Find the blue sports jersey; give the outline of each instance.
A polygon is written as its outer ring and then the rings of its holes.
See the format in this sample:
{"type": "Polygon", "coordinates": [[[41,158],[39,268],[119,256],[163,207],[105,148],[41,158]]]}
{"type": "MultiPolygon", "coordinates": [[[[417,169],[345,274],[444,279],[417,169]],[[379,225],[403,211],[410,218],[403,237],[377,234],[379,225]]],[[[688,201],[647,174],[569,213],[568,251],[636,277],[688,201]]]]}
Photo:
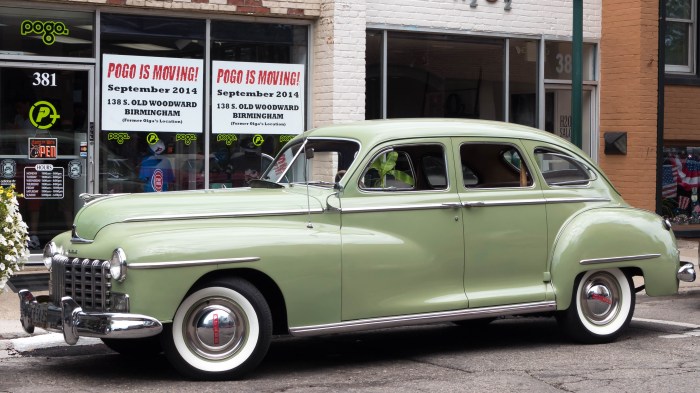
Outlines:
{"type": "Polygon", "coordinates": [[[144,189],[145,192],[160,192],[168,190],[168,184],[174,182],[174,174],[169,160],[158,156],[153,155],[146,158],[142,161],[139,173],[139,178],[145,180],[144,189]]]}

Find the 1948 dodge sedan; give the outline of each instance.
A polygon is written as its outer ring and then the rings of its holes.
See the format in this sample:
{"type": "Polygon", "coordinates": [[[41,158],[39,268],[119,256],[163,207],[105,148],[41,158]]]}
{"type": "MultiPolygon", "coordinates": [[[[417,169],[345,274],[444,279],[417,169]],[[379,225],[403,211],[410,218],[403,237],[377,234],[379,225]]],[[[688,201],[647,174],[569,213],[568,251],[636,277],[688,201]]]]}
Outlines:
{"type": "Polygon", "coordinates": [[[247,188],[91,197],[75,218],[73,229],[54,238],[44,251],[45,262],[51,271],[50,295],[34,297],[29,291],[20,291],[21,321],[26,332],[38,327],[62,332],[70,345],[83,336],[100,337],[110,348],[124,354],[163,350],[175,368],[189,377],[209,379],[236,378],[253,369],[264,357],[274,333],[307,336],[434,322],[484,320],[506,315],[547,314],[554,316],[573,339],[586,343],[608,342],[619,336],[630,322],[635,306],[634,276],[641,276],[648,296],[675,295],[680,281],[695,280],[693,264],[681,263],[670,224],[657,215],[627,205],[597,166],[576,147],[550,134],[517,125],[483,121],[425,119],[364,122],[320,128],[303,133],[289,142],[262,176],[247,188]]]}

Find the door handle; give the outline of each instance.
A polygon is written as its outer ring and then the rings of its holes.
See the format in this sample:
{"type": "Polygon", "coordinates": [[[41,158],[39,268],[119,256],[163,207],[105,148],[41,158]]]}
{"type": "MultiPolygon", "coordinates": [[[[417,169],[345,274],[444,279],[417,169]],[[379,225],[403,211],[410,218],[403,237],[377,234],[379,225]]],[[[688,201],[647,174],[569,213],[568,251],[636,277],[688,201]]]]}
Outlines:
{"type": "Polygon", "coordinates": [[[486,203],[482,201],[475,201],[473,202],[463,202],[462,205],[469,208],[474,207],[482,207],[486,206],[486,203]]]}
{"type": "Polygon", "coordinates": [[[460,208],[463,206],[461,202],[445,202],[447,203],[442,203],[442,206],[448,208],[460,208]]]}

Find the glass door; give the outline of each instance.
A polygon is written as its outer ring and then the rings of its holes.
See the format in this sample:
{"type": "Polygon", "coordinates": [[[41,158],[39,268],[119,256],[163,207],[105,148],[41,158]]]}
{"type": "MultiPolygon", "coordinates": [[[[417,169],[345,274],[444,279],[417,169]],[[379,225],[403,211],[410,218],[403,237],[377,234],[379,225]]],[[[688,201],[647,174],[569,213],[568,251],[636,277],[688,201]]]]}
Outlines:
{"type": "Polygon", "coordinates": [[[93,169],[88,166],[92,159],[92,149],[89,137],[93,122],[92,88],[93,84],[93,66],[11,63],[0,63],[0,185],[5,186],[13,185],[25,197],[19,199],[20,211],[29,228],[30,239],[29,246],[32,253],[40,253],[44,245],[55,235],[71,227],[74,215],[82,205],[79,194],[91,191],[93,169]]]}
{"type": "MultiPolygon", "coordinates": [[[[561,137],[571,142],[572,123],[571,106],[572,91],[570,86],[562,86],[550,85],[545,88],[545,130],[561,137]]],[[[592,142],[593,130],[593,99],[594,95],[592,89],[588,88],[584,88],[582,92],[582,144],[581,149],[594,158],[597,152],[592,151],[592,146],[598,146],[592,142]]]]}

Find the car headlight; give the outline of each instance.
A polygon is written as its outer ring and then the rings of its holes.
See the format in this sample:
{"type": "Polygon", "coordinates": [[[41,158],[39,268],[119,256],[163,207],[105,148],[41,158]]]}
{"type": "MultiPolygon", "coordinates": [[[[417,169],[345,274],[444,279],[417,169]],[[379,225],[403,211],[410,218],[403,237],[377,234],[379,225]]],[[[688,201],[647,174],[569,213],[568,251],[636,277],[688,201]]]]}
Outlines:
{"type": "Polygon", "coordinates": [[[52,260],[55,255],[58,254],[58,249],[57,245],[53,242],[48,242],[44,248],[43,255],[43,262],[46,268],[50,271],[51,271],[52,265],[52,260]]]}
{"type": "Polygon", "coordinates": [[[122,282],[126,278],[127,268],[127,262],[125,253],[122,248],[118,248],[114,250],[114,251],[110,260],[110,273],[113,279],[117,280],[118,282],[122,282]]]}

